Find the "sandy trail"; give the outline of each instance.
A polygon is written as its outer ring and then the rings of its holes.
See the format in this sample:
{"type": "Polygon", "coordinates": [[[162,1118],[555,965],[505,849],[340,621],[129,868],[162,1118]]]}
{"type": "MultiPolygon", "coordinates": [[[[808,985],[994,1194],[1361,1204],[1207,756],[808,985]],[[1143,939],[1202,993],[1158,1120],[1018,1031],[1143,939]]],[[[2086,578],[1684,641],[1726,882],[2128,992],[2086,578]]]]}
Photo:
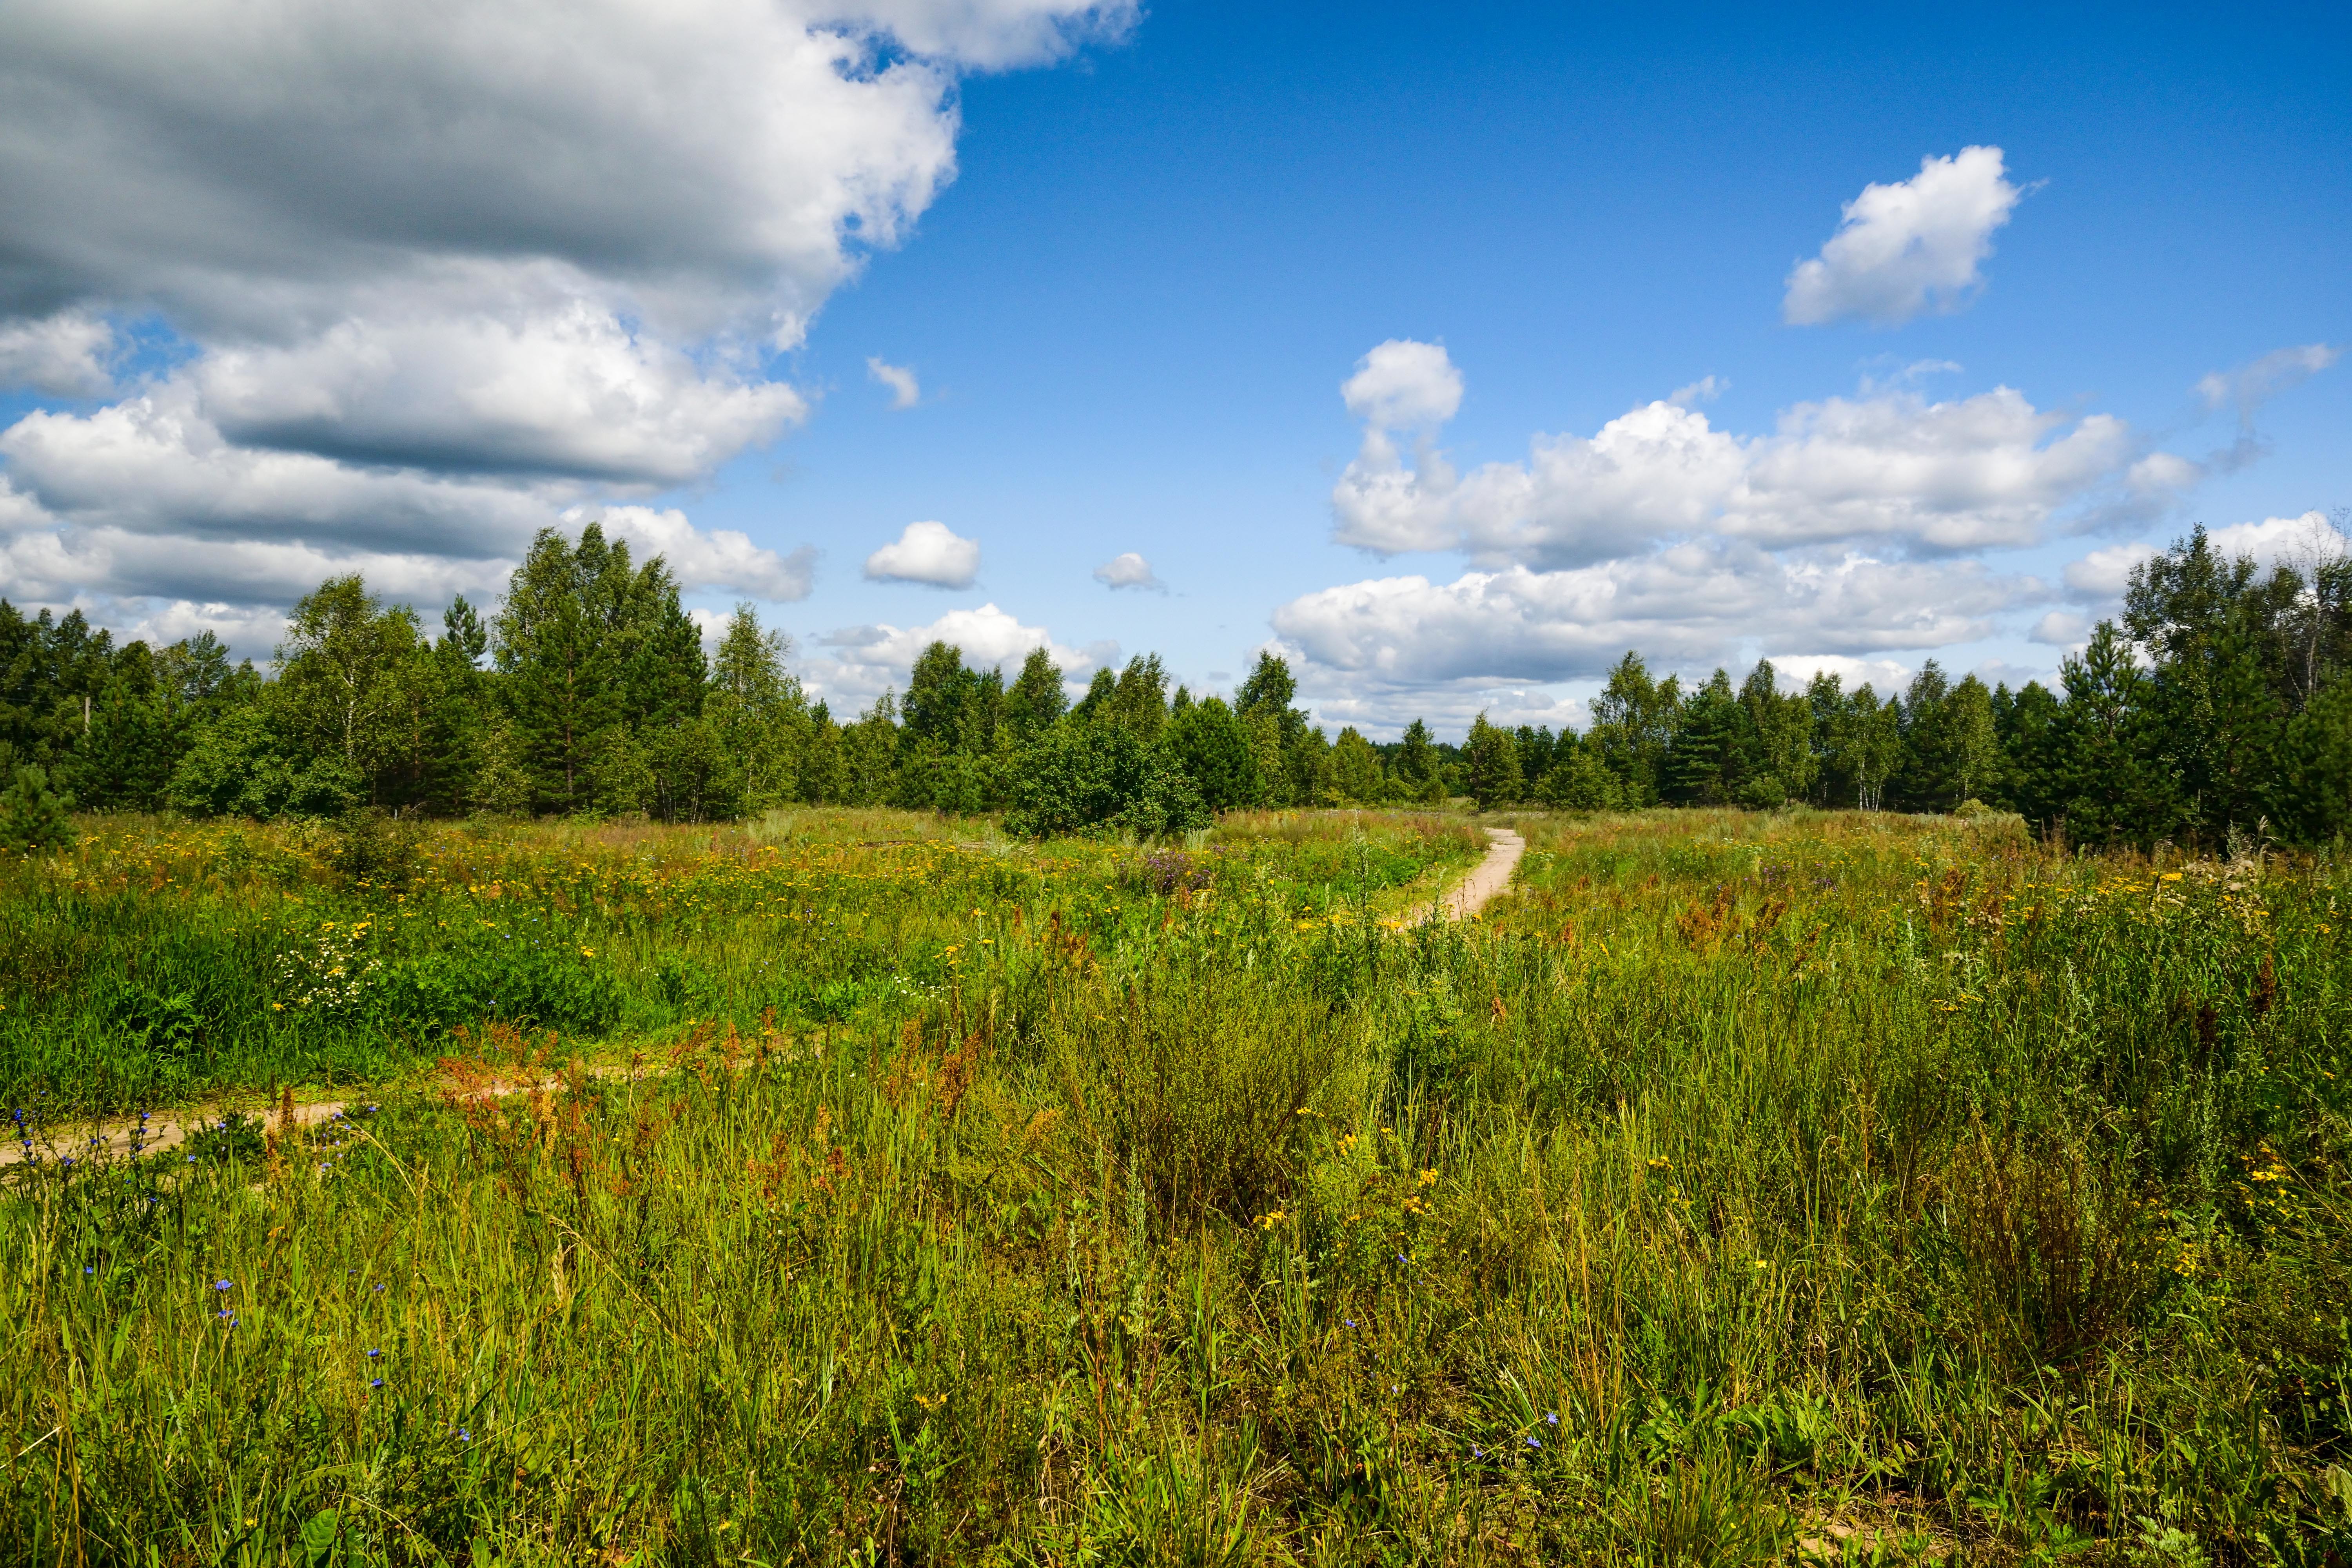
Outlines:
{"type": "Polygon", "coordinates": [[[1433,905],[1422,911],[1421,918],[1437,917],[1454,921],[1472,917],[1507,888],[1517,866],[1528,847],[1523,837],[1509,829],[1489,827],[1485,830],[1492,842],[1485,858],[1433,905]]]}
{"type": "MultiPolygon", "coordinates": [[[[207,1108],[194,1111],[152,1112],[142,1130],[138,1117],[108,1118],[98,1123],[79,1123],[69,1128],[38,1127],[28,1147],[18,1122],[0,1121],[0,1133],[10,1141],[0,1148],[0,1168],[24,1163],[30,1155],[43,1162],[129,1157],[136,1147],[142,1154],[152,1154],[184,1144],[192,1132],[218,1121],[232,1110],[240,1110],[251,1121],[280,1125],[280,1113],[275,1106],[207,1108]]],[[[312,1126],[331,1121],[346,1110],[348,1102],[339,1100],[296,1104],[291,1111],[293,1126],[312,1126]]]]}
{"type": "MultiPolygon", "coordinates": [[[[15,1124],[1,1123],[0,1168],[24,1163],[30,1152],[45,1161],[60,1158],[122,1157],[131,1154],[135,1144],[146,1154],[170,1150],[185,1142],[193,1130],[215,1121],[230,1108],[224,1107],[195,1112],[152,1113],[143,1129],[135,1118],[110,1118],[98,1124],[83,1124],[69,1131],[45,1129],[37,1132],[30,1151],[15,1124]]],[[[1435,902],[1416,911],[1414,921],[1437,918],[1454,921],[1472,917],[1506,889],[1528,845],[1519,833],[1490,826],[1485,830],[1492,842],[1484,859],[1435,902]]],[[[347,1108],[343,1100],[296,1104],[292,1115],[295,1126],[313,1126],[331,1121],[347,1108]]],[[[246,1109],[246,1114],[278,1121],[279,1113],[274,1105],[246,1109]]]]}

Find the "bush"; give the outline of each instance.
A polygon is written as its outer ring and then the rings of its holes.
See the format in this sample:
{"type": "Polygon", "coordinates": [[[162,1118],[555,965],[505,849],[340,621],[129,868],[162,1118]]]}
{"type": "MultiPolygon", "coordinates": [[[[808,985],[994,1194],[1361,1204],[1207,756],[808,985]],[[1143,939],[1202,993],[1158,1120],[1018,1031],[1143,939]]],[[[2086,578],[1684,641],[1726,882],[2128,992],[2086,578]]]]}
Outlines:
{"type": "Polygon", "coordinates": [[[1123,727],[1066,720],[1051,726],[1022,756],[1013,790],[1013,808],[1006,817],[1006,830],[1025,837],[1134,834],[1145,837],[1165,837],[1207,826],[1211,816],[1196,785],[1164,748],[1148,748],[1123,727]]]}
{"type": "Polygon", "coordinates": [[[38,766],[26,765],[16,768],[14,784],[0,793],[0,847],[23,854],[68,849],[77,841],[68,817],[73,797],[52,790],[47,773],[38,766]]]}
{"type": "Polygon", "coordinates": [[[330,853],[330,861],[352,884],[391,889],[405,889],[418,868],[422,827],[417,824],[401,822],[381,808],[372,806],[347,813],[341,820],[339,836],[330,853]]]}

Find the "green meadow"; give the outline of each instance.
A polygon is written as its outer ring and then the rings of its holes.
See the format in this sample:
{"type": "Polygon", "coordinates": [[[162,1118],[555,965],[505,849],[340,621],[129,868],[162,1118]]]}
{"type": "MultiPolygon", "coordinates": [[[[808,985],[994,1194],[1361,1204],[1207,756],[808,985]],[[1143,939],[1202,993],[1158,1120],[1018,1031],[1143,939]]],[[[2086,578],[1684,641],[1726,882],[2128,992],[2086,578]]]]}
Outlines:
{"type": "Polygon", "coordinates": [[[0,1080],[18,1158],[0,1173],[0,1561],[78,1564],[2032,1563],[2340,1564],[2352,1556],[2351,874],[2329,856],[2065,855],[2009,818],[1711,809],[1595,815],[1237,812],[1170,847],[1008,838],[986,817],[808,806],[732,826],[236,825],[86,816],[76,847],[0,865],[0,1080]],[[1516,826],[1530,844],[1509,894],[1458,925],[1416,916],[1485,852],[1484,826],[1516,826]],[[171,1147],[93,1152],[89,1127],[200,1122],[171,1147]]]}

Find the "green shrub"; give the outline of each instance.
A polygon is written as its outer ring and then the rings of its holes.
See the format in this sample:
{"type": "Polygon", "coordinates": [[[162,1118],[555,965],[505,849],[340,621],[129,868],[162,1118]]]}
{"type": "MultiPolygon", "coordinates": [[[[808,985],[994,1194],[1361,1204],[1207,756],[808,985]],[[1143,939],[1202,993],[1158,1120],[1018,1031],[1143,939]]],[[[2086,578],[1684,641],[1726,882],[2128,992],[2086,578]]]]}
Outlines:
{"type": "Polygon", "coordinates": [[[52,790],[47,773],[39,766],[23,765],[16,768],[13,784],[0,794],[0,847],[24,854],[70,848],[76,841],[68,816],[73,797],[52,790]]]}
{"type": "Polygon", "coordinates": [[[1198,788],[1164,747],[1147,747],[1121,725],[1068,721],[1054,724],[1022,755],[1013,787],[1013,808],[1006,819],[1007,831],[1030,837],[1132,834],[1145,837],[1165,837],[1207,826],[1211,817],[1198,788]]]}

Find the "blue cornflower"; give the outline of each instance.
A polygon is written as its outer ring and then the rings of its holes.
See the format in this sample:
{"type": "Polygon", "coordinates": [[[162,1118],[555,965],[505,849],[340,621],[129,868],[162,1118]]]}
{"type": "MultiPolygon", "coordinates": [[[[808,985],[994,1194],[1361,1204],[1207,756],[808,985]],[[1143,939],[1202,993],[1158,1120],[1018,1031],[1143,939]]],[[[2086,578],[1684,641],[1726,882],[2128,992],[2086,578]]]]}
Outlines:
{"type": "Polygon", "coordinates": [[[379,1389],[383,1385],[383,1379],[381,1377],[377,1377],[371,1380],[370,1387],[379,1389]]]}
{"type": "Polygon", "coordinates": [[[458,1435],[462,1441],[470,1443],[470,1434],[467,1429],[459,1428],[458,1435]]]}
{"type": "Polygon", "coordinates": [[[94,1268],[90,1266],[86,1266],[84,1271],[86,1276],[94,1273],[94,1268]]]}
{"type": "Polygon", "coordinates": [[[1547,1424],[1556,1427],[1559,1423],[1559,1417],[1555,1412],[1546,1412],[1544,1418],[1547,1424]]]}
{"type": "Polygon", "coordinates": [[[1349,1328],[1352,1329],[1358,1326],[1356,1321],[1351,1318],[1347,1319],[1343,1319],[1343,1324],[1349,1328]]]}
{"type": "Polygon", "coordinates": [[[1528,1447],[1539,1449],[1542,1446],[1540,1440],[1531,1435],[1526,1440],[1528,1447]]]}
{"type": "Polygon", "coordinates": [[[1477,1445],[1474,1444],[1471,1448],[1474,1458],[1482,1459],[1486,1457],[1486,1451],[1477,1445]]]}
{"type": "Polygon", "coordinates": [[[372,1348],[365,1352],[370,1359],[376,1359],[381,1357],[382,1353],[380,1349],[372,1348]]]}
{"type": "Polygon", "coordinates": [[[226,1291],[233,1288],[232,1281],[225,1279],[216,1281],[214,1288],[218,1291],[226,1291]]]}

